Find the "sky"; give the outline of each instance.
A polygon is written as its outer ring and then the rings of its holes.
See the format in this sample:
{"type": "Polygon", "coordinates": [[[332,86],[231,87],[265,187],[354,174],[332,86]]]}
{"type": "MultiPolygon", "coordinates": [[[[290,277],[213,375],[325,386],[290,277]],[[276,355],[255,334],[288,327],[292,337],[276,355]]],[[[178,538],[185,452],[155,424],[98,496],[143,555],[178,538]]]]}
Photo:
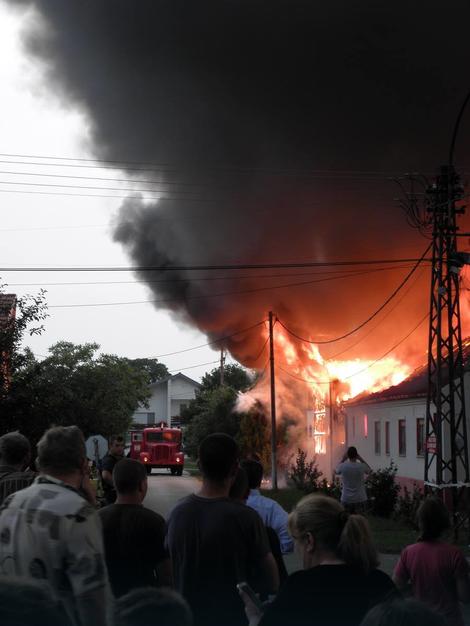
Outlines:
{"type": "MultiPolygon", "coordinates": [[[[135,273],[2,273],[4,282],[45,282],[135,281],[130,284],[47,285],[51,315],[44,335],[32,342],[39,355],[58,339],[99,342],[103,350],[132,357],[159,355],[229,336],[224,343],[234,357],[246,366],[262,368],[266,359],[266,329],[262,322],[271,310],[294,334],[319,342],[332,342],[321,349],[325,358],[376,359],[394,346],[396,358],[417,366],[425,359],[427,326],[419,323],[429,306],[428,273],[420,267],[397,299],[361,332],[348,335],[384,303],[410,272],[411,261],[365,267],[353,273],[351,267],[226,269],[228,265],[245,265],[413,259],[423,256],[429,241],[407,223],[395,177],[419,171],[430,179],[446,159],[455,117],[470,85],[463,82],[470,55],[466,40],[470,9],[463,0],[455,0],[446,12],[439,1],[382,3],[339,0],[321,5],[306,0],[206,0],[194,4],[178,0],[114,0],[112,12],[104,0],[65,3],[61,0],[20,0],[0,4],[9,19],[2,19],[2,75],[6,95],[2,101],[2,153],[31,155],[23,160],[6,157],[0,187],[4,203],[2,266],[134,266],[135,273]],[[92,169],[90,161],[62,161],[59,169],[32,155],[102,159],[92,169]],[[73,305],[132,302],[153,299],[155,304],[65,307],[73,305]],[[198,265],[221,268],[194,271],[198,265]],[[51,194],[77,193],[78,197],[51,194]]],[[[217,359],[217,354],[204,348],[162,359],[172,370],[217,359]]],[[[470,114],[463,118],[455,162],[468,172],[470,114]]],[[[465,300],[465,330],[470,329],[465,300]]],[[[186,370],[197,378],[202,369],[186,370]]]]}
{"type": "MultiPolygon", "coordinates": [[[[96,265],[127,266],[129,261],[121,246],[112,240],[109,224],[122,199],[75,197],[19,193],[19,190],[60,192],[61,188],[28,187],[15,182],[55,182],[59,184],[70,184],[70,180],[50,179],[10,173],[24,172],[84,175],[82,168],[21,165],[21,161],[54,163],[58,160],[13,157],[4,155],[47,155],[83,158],[96,158],[89,145],[89,126],[86,117],[73,106],[66,103],[49,90],[34,60],[21,49],[20,30],[24,25],[22,17],[0,2],[0,79],[2,86],[0,109],[1,162],[0,189],[1,214],[0,235],[1,240],[0,265],[5,266],[84,266],[96,265]]],[[[26,342],[39,357],[46,355],[49,347],[59,340],[99,343],[102,351],[132,358],[151,357],[207,343],[207,338],[199,332],[174,320],[171,313],[156,310],[151,304],[70,308],[53,308],[62,305],[104,302],[145,301],[151,299],[148,288],[136,282],[131,273],[110,276],[104,273],[93,274],[24,273],[1,272],[2,282],[7,284],[6,290],[17,294],[36,293],[43,287],[47,290],[47,301],[50,307],[42,336],[27,337],[26,342]],[[118,285],[54,285],[50,283],[85,282],[91,281],[127,281],[118,285]]],[[[172,371],[198,364],[216,361],[220,355],[207,347],[186,353],[160,358],[172,371]]],[[[183,370],[187,375],[197,379],[215,364],[183,370]]],[[[105,177],[116,177],[120,174],[111,170],[104,173],[105,177]]],[[[103,192],[89,190],[90,194],[107,194],[103,192]]],[[[84,193],[73,189],[69,193],[84,193]]],[[[112,186],[130,187],[113,183],[112,186]]]]}

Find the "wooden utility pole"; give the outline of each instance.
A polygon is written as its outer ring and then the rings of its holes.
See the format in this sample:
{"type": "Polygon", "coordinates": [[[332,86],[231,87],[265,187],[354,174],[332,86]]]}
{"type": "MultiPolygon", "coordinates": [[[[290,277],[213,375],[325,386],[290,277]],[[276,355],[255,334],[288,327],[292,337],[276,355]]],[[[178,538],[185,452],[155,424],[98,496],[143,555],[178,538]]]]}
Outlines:
{"type": "Polygon", "coordinates": [[[220,364],[220,386],[224,386],[224,374],[225,356],[225,352],[223,348],[221,349],[220,364]]]}
{"type": "Polygon", "coordinates": [[[273,313],[269,311],[269,331],[270,361],[270,375],[271,397],[271,449],[272,469],[271,473],[272,479],[272,489],[278,489],[277,478],[277,447],[276,424],[276,407],[275,384],[275,374],[274,351],[273,330],[274,326],[273,321],[273,313]]]}

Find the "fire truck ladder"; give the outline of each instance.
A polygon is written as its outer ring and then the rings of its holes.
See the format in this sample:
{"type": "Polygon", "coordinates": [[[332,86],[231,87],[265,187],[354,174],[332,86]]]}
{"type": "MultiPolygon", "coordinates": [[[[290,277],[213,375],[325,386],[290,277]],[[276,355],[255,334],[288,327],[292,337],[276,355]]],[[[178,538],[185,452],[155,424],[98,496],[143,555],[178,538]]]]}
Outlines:
{"type": "Polygon", "coordinates": [[[428,381],[426,411],[425,482],[426,492],[433,492],[442,497],[453,513],[454,528],[458,529],[468,518],[468,513],[464,510],[467,490],[470,484],[464,381],[464,366],[461,329],[459,294],[460,269],[468,260],[468,255],[457,252],[457,235],[456,215],[464,213],[464,208],[455,206],[463,194],[459,177],[451,165],[442,167],[434,183],[428,190],[428,211],[431,215],[433,245],[430,299],[430,314],[428,356],[428,381]]]}

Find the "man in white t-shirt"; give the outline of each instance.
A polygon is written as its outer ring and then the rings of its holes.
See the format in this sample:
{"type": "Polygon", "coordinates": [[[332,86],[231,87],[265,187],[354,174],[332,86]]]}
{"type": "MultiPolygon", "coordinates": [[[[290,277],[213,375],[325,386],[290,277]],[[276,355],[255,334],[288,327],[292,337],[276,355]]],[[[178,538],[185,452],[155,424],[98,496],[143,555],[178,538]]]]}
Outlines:
{"type": "Polygon", "coordinates": [[[367,496],[365,486],[365,476],[372,471],[370,467],[358,453],[356,446],[349,447],[342,460],[335,470],[336,474],[340,475],[342,480],[342,486],[341,503],[350,513],[361,512],[364,508],[367,501],[367,496]]]}

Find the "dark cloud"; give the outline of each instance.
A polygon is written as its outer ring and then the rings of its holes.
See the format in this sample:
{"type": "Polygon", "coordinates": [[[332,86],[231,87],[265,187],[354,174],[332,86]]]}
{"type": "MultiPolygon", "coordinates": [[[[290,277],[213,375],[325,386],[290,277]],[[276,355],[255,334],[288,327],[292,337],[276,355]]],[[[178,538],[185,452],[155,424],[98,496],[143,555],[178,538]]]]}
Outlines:
{"type": "MultiPolygon", "coordinates": [[[[470,8],[467,2],[378,2],[341,0],[325,3],[295,0],[233,1],[129,0],[31,1],[42,17],[25,35],[26,46],[44,65],[50,82],[66,100],[82,107],[91,119],[94,151],[101,158],[155,163],[157,172],[144,175],[162,181],[163,199],[151,205],[135,200],[124,202],[115,227],[115,239],[123,244],[136,265],[249,263],[420,256],[427,242],[409,227],[394,197],[399,193],[389,178],[395,173],[420,170],[430,173],[446,160],[454,118],[469,86],[464,81],[470,58],[467,36],[470,8]]],[[[332,338],[362,321],[396,286],[407,270],[403,269],[274,290],[266,288],[309,279],[300,277],[251,278],[191,281],[195,274],[184,271],[171,274],[177,282],[149,282],[156,299],[185,321],[194,324],[210,336],[221,336],[260,320],[271,308],[300,333],[332,338]]],[[[426,276],[422,276],[400,306],[362,343],[350,354],[377,357],[414,325],[428,305],[426,276]]],[[[249,337],[233,338],[229,348],[246,363],[251,365],[264,339],[253,332],[249,337]]],[[[465,163],[470,125],[465,121],[458,144],[457,163],[465,163]]],[[[413,356],[416,334],[401,349],[401,356],[413,356]]],[[[167,273],[144,274],[151,281],[167,279],[167,273]]]]}

